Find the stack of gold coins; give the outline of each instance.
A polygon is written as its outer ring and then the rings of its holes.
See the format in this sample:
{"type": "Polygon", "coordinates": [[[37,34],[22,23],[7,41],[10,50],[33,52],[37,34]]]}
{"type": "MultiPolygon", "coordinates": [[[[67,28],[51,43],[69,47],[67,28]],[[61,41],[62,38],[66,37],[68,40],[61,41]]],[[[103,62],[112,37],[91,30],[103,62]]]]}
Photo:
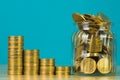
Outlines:
{"type": "Polygon", "coordinates": [[[22,75],[23,71],[22,73],[23,69],[23,44],[24,46],[23,42],[24,44],[23,36],[9,36],[8,39],[8,74],[11,75],[22,75]]]}
{"type": "Polygon", "coordinates": [[[38,71],[39,67],[38,69],[39,63],[39,50],[24,50],[24,74],[27,75],[38,75],[38,71]]]}
{"type": "Polygon", "coordinates": [[[40,75],[54,75],[55,69],[55,59],[52,58],[48,59],[47,59],[43,58],[45,59],[40,59],[39,63],[40,61],[40,70],[39,71],[40,75]]]}
{"type": "Polygon", "coordinates": [[[56,69],[56,73],[55,71],[56,75],[60,76],[63,75],[70,75],[71,69],[69,66],[57,66],[56,69]]]}

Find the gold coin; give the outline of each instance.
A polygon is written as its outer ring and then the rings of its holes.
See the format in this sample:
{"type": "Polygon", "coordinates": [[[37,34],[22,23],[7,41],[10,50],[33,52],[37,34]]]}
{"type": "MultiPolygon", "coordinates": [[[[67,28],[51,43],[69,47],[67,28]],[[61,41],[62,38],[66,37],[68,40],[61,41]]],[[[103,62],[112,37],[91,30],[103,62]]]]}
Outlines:
{"type": "Polygon", "coordinates": [[[54,72],[52,71],[53,72],[47,71],[42,72],[44,71],[40,72],[40,75],[54,75],[54,72]]]}
{"type": "Polygon", "coordinates": [[[102,50],[102,41],[100,37],[95,37],[91,36],[91,39],[88,40],[88,51],[92,53],[95,53],[103,51],[102,50]]]}
{"type": "Polygon", "coordinates": [[[33,50],[34,53],[39,53],[39,50],[33,50]]]}
{"type": "Polygon", "coordinates": [[[72,16],[75,22],[76,24],[77,22],[77,24],[80,29],[82,29],[83,25],[82,27],[81,22],[87,21],[86,20],[83,15],[78,13],[74,13],[72,16]]]}
{"type": "MultiPolygon", "coordinates": [[[[86,20],[91,21],[93,25],[94,24],[94,25],[98,23],[101,23],[103,20],[99,18],[100,18],[90,14],[84,14],[84,16],[86,20]],[[94,23],[96,23],[94,24],[94,23]]],[[[91,23],[90,23],[91,24],[91,23]]]]}
{"type": "Polygon", "coordinates": [[[75,64],[75,68],[74,66],[75,71],[79,71],[80,67],[80,61],[76,61],[75,64]]]}
{"type": "Polygon", "coordinates": [[[104,14],[100,12],[98,14],[99,19],[100,18],[105,22],[110,22],[110,19],[104,14]]]}
{"type": "Polygon", "coordinates": [[[40,59],[40,65],[43,66],[54,66],[55,63],[55,59],[51,58],[50,59],[44,58],[45,59],[40,59]]]}
{"type": "Polygon", "coordinates": [[[28,54],[33,52],[31,51],[33,50],[24,50],[24,54],[25,52],[27,54],[28,52],[28,54]]]}
{"type": "Polygon", "coordinates": [[[18,53],[19,54],[8,53],[8,57],[13,56],[22,56],[21,52],[20,54],[18,53]]]}
{"type": "Polygon", "coordinates": [[[86,20],[83,15],[78,13],[74,13],[72,16],[75,22],[77,23],[81,22],[86,21],[86,20]]]}
{"type": "Polygon", "coordinates": [[[70,75],[70,72],[58,71],[56,71],[56,75],[70,75]]]}
{"type": "Polygon", "coordinates": [[[96,63],[94,59],[90,58],[86,58],[82,60],[81,63],[81,71],[83,71],[83,73],[87,74],[91,74],[95,72],[96,68],[96,63]]]}
{"type": "Polygon", "coordinates": [[[14,48],[8,48],[8,52],[9,51],[13,52],[11,51],[15,52],[13,51],[18,51],[18,52],[23,50],[24,49],[14,48]]]}
{"type": "Polygon", "coordinates": [[[57,66],[56,69],[56,71],[70,71],[72,69],[68,66],[57,66]]]}
{"type": "Polygon", "coordinates": [[[21,58],[13,59],[15,58],[12,59],[8,58],[8,62],[16,62],[20,63],[18,62],[23,62],[23,59],[21,58]]]}
{"type": "Polygon", "coordinates": [[[97,65],[98,71],[103,74],[111,73],[110,72],[112,67],[111,64],[110,60],[107,58],[102,58],[98,61],[97,65]]]}
{"type": "Polygon", "coordinates": [[[21,51],[10,51],[9,49],[8,54],[23,54],[23,53],[22,49],[21,51]]]}
{"type": "Polygon", "coordinates": [[[18,69],[22,70],[24,68],[22,67],[9,67],[8,65],[8,69],[16,69],[14,70],[18,69]]]}
{"type": "Polygon", "coordinates": [[[19,62],[10,62],[7,64],[12,65],[22,65],[24,63],[21,62],[17,63],[19,62]]]}
{"type": "Polygon", "coordinates": [[[23,47],[24,45],[24,41],[8,41],[8,47],[9,45],[18,44],[22,44],[23,47]]]}
{"type": "Polygon", "coordinates": [[[85,20],[89,21],[93,21],[92,22],[94,21],[93,18],[94,17],[96,17],[94,15],[90,14],[85,14],[83,15],[85,19],[85,20]]]}
{"type": "Polygon", "coordinates": [[[8,48],[14,48],[23,49],[23,46],[8,46],[8,48]]]}
{"type": "Polygon", "coordinates": [[[8,38],[9,40],[16,39],[16,40],[20,39],[20,40],[24,38],[23,36],[9,36],[8,38]]]}
{"type": "Polygon", "coordinates": [[[41,61],[39,62],[48,62],[46,61],[50,62],[54,62],[56,60],[53,58],[43,58],[39,60],[41,61]]]}
{"type": "Polygon", "coordinates": [[[46,71],[53,70],[54,72],[55,68],[54,66],[40,66],[40,70],[48,70],[46,71]]]}
{"type": "Polygon", "coordinates": [[[99,57],[100,54],[98,53],[88,53],[84,55],[87,57],[99,57]]]}
{"type": "Polygon", "coordinates": [[[22,47],[15,48],[17,47],[12,48],[14,47],[10,48],[12,47],[8,48],[8,50],[13,49],[19,50],[23,50],[23,47],[22,47]]]}

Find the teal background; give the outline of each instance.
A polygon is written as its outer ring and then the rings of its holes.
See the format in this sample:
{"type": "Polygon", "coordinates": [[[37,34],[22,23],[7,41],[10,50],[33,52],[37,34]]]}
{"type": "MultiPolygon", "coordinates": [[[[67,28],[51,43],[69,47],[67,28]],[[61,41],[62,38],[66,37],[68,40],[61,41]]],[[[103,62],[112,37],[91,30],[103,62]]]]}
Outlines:
{"type": "Polygon", "coordinates": [[[97,14],[97,12],[102,12],[110,17],[110,18],[113,23],[112,27],[112,31],[115,32],[117,47],[116,53],[117,57],[117,65],[120,65],[120,53],[119,55],[120,49],[119,50],[120,44],[120,36],[119,38],[120,30],[120,9],[118,8],[120,4],[120,0],[0,0],[0,64],[7,64],[8,56],[7,50],[8,42],[8,36],[13,35],[24,35],[25,38],[24,43],[25,41],[25,49],[40,49],[40,57],[43,58],[47,58],[51,57],[52,58],[56,58],[56,65],[72,65],[71,61],[72,59],[72,42],[71,44],[73,34],[77,29],[74,25],[74,23],[71,15],[75,12],[97,14]]]}

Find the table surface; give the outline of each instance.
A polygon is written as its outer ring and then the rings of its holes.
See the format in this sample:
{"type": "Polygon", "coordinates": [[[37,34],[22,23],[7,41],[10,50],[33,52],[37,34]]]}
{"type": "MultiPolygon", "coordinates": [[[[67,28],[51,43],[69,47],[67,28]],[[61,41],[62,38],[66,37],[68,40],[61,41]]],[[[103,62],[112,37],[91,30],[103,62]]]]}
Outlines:
{"type": "Polygon", "coordinates": [[[45,76],[38,75],[34,76],[36,75],[32,76],[18,75],[9,75],[8,77],[7,72],[7,65],[0,65],[0,80],[120,80],[120,67],[117,67],[116,74],[116,76],[79,76],[75,75],[65,76],[47,76],[43,75],[45,76]]]}

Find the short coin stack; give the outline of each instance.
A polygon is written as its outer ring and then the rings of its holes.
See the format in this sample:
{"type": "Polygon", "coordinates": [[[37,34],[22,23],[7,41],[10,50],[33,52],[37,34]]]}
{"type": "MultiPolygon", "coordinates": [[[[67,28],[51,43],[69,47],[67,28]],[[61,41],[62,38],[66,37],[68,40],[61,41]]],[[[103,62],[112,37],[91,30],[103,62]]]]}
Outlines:
{"type": "Polygon", "coordinates": [[[24,44],[23,36],[9,36],[8,41],[8,75],[22,75],[23,71],[22,73],[23,69],[23,42],[24,44]]]}
{"type": "Polygon", "coordinates": [[[40,61],[40,73],[39,71],[40,75],[54,75],[55,69],[55,59],[52,58],[48,59],[47,59],[43,58],[45,59],[40,59],[39,63],[40,61]]]}
{"type": "Polygon", "coordinates": [[[71,68],[68,66],[57,66],[56,68],[56,72],[55,72],[57,76],[58,76],[67,75],[65,76],[70,75],[71,68]]]}
{"type": "Polygon", "coordinates": [[[38,75],[38,71],[39,61],[39,50],[24,50],[24,74],[27,75],[38,75]]]}

